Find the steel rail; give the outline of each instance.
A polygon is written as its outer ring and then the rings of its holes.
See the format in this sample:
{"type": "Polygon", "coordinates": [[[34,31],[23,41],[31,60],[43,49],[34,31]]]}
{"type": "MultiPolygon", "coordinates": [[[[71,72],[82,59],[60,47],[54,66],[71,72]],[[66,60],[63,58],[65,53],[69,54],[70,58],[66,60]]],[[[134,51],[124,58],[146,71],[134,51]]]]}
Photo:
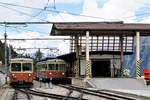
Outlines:
{"type": "Polygon", "coordinates": [[[28,90],[26,91],[25,92],[27,96],[28,100],[32,100],[31,96],[28,92],[28,90]]]}
{"type": "Polygon", "coordinates": [[[121,100],[119,99],[124,100],[136,100],[136,98],[132,97],[128,97],[118,94],[110,93],[106,92],[108,93],[105,92],[92,90],[87,89],[73,86],[72,86],[58,85],[64,88],[66,88],[70,90],[70,89],[80,92],[87,94],[93,95],[101,97],[106,98],[113,100],[121,100]]]}
{"type": "Polygon", "coordinates": [[[25,91],[20,91],[20,89],[16,88],[15,87],[15,91],[13,96],[13,100],[18,100],[18,92],[22,92],[22,93],[26,94],[26,95],[28,99],[28,100],[32,100],[32,97],[31,96],[25,88],[25,91]]]}
{"type": "Polygon", "coordinates": [[[17,93],[16,89],[15,89],[12,100],[17,100],[18,98],[17,97],[18,93],[17,93]]]}
{"type": "MultiPolygon", "coordinates": [[[[36,91],[34,90],[29,89],[26,91],[30,94],[39,96],[44,97],[52,98],[59,99],[59,100],[62,99],[66,98],[66,96],[55,94],[48,93],[36,91]]],[[[75,97],[71,97],[69,96],[68,95],[67,100],[71,100],[69,99],[74,100],[78,100],[80,98],[75,97]]],[[[25,92],[25,90],[19,89],[18,88],[19,91],[24,92],[25,92]]],[[[82,100],[88,100],[86,99],[80,99],[82,100]]]]}

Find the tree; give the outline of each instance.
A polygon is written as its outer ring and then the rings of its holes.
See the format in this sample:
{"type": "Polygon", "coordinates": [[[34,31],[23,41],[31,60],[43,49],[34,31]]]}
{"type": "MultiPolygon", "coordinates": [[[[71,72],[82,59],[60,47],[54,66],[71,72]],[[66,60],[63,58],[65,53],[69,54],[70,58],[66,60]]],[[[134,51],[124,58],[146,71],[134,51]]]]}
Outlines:
{"type": "MultiPolygon", "coordinates": [[[[4,56],[5,52],[5,44],[0,41],[0,62],[1,60],[3,64],[5,61],[5,54],[4,56]]],[[[16,58],[18,54],[14,51],[13,47],[10,45],[10,47],[7,46],[7,60],[9,57],[9,48],[11,48],[11,54],[14,59],[15,56],[16,58]]]]}
{"type": "Polygon", "coordinates": [[[35,54],[35,60],[38,61],[42,59],[43,54],[40,50],[39,48],[38,50],[35,54]]]}

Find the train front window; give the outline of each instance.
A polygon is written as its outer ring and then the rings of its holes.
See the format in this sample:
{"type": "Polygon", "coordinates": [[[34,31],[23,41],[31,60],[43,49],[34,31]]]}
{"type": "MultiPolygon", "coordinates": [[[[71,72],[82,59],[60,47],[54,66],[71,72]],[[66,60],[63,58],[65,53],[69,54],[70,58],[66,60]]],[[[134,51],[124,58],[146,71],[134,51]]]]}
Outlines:
{"type": "Polygon", "coordinates": [[[21,71],[21,63],[12,63],[11,66],[11,71],[21,71]]]}
{"type": "Polygon", "coordinates": [[[54,64],[48,64],[48,70],[55,70],[54,64]]]}
{"type": "Polygon", "coordinates": [[[23,69],[22,67],[23,71],[32,71],[32,63],[23,63],[22,65],[23,69]]]}

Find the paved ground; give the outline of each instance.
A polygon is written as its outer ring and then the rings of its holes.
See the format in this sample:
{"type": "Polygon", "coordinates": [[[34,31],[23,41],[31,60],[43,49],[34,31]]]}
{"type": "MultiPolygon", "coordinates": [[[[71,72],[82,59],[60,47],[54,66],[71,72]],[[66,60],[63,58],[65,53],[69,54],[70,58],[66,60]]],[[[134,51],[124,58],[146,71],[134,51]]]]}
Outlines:
{"type": "Polygon", "coordinates": [[[88,81],[90,84],[96,88],[101,89],[113,90],[127,93],[135,94],[139,95],[146,96],[150,97],[150,92],[149,94],[150,88],[150,86],[148,86],[146,85],[144,80],[141,78],[142,79],[130,78],[91,78],[93,79],[89,79],[88,81]]]}

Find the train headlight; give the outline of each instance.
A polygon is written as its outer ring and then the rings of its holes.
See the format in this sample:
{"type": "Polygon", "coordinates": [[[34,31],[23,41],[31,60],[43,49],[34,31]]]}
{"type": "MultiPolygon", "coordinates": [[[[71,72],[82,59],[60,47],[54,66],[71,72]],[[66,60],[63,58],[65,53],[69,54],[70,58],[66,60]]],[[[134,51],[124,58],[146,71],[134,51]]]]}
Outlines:
{"type": "Polygon", "coordinates": [[[52,75],[51,71],[49,74],[52,75]]]}
{"type": "Polygon", "coordinates": [[[61,74],[64,75],[64,73],[61,74]]]}
{"type": "Polygon", "coordinates": [[[11,75],[14,76],[14,74],[11,75]]]}
{"type": "Polygon", "coordinates": [[[31,76],[31,74],[28,75],[31,76]]]}

